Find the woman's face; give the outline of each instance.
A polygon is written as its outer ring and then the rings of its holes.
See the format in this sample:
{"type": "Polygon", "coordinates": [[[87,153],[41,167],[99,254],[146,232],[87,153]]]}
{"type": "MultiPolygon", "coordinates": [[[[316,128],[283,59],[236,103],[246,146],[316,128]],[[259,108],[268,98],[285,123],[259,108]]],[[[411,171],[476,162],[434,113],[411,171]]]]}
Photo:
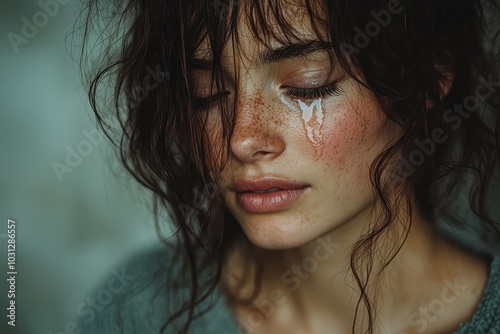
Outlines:
{"type": "MultiPolygon", "coordinates": [[[[210,73],[202,70],[192,71],[196,98],[202,98],[226,93],[230,99],[238,94],[235,128],[230,141],[231,155],[223,174],[222,188],[227,206],[252,242],[265,249],[285,249],[301,246],[328,232],[354,221],[363,222],[374,201],[370,186],[369,167],[375,158],[397,133],[397,127],[387,120],[370,90],[361,86],[344,72],[340,65],[332,63],[324,44],[320,43],[304,17],[295,16],[293,25],[301,34],[302,41],[285,45],[271,42],[272,48],[267,49],[256,41],[244,24],[240,24],[239,38],[241,42],[233,57],[233,45],[227,46],[222,61],[228,76],[226,82],[238,81],[238,92],[229,86],[224,92],[210,92],[209,81],[210,73]],[[234,66],[239,74],[236,79],[234,66]],[[272,190],[263,194],[264,189],[272,190]]],[[[216,102],[202,112],[209,113],[207,126],[212,147],[222,147],[221,128],[216,102]]],[[[196,58],[205,58],[201,50],[196,58]]]]}

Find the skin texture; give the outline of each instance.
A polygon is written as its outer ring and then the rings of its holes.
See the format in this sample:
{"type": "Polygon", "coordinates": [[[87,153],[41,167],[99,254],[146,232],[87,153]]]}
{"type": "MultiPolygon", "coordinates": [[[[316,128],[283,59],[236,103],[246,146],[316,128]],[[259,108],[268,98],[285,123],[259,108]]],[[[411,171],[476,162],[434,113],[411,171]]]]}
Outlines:
{"type": "MultiPolygon", "coordinates": [[[[227,206],[243,229],[251,245],[234,249],[225,266],[222,285],[227,294],[229,305],[247,333],[350,333],[359,293],[349,268],[349,252],[377,211],[369,180],[369,167],[375,158],[398,134],[399,128],[387,120],[370,90],[359,84],[331,61],[326,51],[262,65],[258,60],[265,47],[256,42],[241,18],[239,37],[246,42],[236,46],[230,43],[224,53],[223,62],[231,81],[238,80],[238,92],[226,87],[230,98],[238,95],[235,127],[230,143],[231,155],[224,173],[222,186],[227,206]],[[278,212],[255,214],[245,211],[237,202],[233,183],[244,178],[258,178],[271,175],[308,184],[307,190],[298,201],[278,212]],[[308,100],[287,94],[287,87],[311,88],[325,85],[338,81],[339,94],[308,100]],[[308,133],[304,115],[304,106],[321,105],[323,119],[315,137],[308,133]],[[261,279],[262,289],[252,304],[237,303],[234,299],[250,297],[255,287],[253,278],[256,268],[253,260],[261,261],[264,269],[261,279]],[[325,242],[335,250],[330,252],[324,246],[325,242]]],[[[470,255],[434,232],[429,224],[414,210],[413,218],[401,211],[397,221],[403,223],[412,218],[413,222],[407,241],[392,263],[380,276],[380,286],[371,286],[370,297],[379,302],[376,333],[450,333],[472,315],[481,297],[487,278],[487,262],[470,255]],[[465,288],[453,303],[446,304],[445,312],[416,324],[413,320],[424,317],[414,314],[437,298],[441,298],[447,282],[456,280],[465,288]]],[[[207,129],[212,147],[222,146],[216,103],[207,111],[207,129]]],[[[196,96],[205,97],[211,90],[207,85],[209,74],[198,71],[192,73],[196,96]]],[[[307,22],[296,15],[294,27],[308,40],[317,40],[307,22]]],[[[405,231],[395,226],[395,238],[381,243],[381,248],[393,246],[405,231]]],[[[197,54],[199,58],[207,57],[206,43],[197,54]]],[[[377,257],[372,272],[377,273],[380,267],[377,257]]],[[[360,308],[358,323],[363,317],[364,308],[360,308]]],[[[273,47],[280,46],[271,40],[273,47]]]]}
{"type": "MultiPolygon", "coordinates": [[[[276,99],[280,85],[287,85],[287,81],[278,78],[268,86],[248,88],[239,105],[239,114],[232,139],[232,150],[234,158],[230,167],[231,173],[228,186],[242,178],[256,178],[273,175],[309,184],[309,188],[300,200],[284,210],[267,214],[251,214],[242,209],[236,202],[236,193],[230,189],[226,193],[226,203],[253,243],[266,249],[284,249],[299,246],[360,215],[373,201],[367,177],[369,165],[381,148],[389,139],[388,125],[381,120],[380,113],[368,91],[364,91],[351,79],[344,80],[341,85],[343,96],[323,98],[324,120],[322,128],[322,139],[318,147],[309,137],[304,125],[299,104],[294,98],[281,97],[288,100],[286,104],[276,99]]],[[[303,65],[305,61],[294,61],[297,66],[303,65]]]]}
{"type": "MultiPolygon", "coordinates": [[[[327,53],[322,52],[267,65],[256,64],[259,52],[263,48],[251,43],[245,43],[249,49],[239,49],[245,60],[236,65],[240,74],[236,123],[231,141],[232,156],[225,174],[226,200],[227,206],[242,226],[247,236],[254,244],[267,249],[285,249],[299,246],[356,217],[364,215],[373,202],[369,184],[368,171],[372,161],[397,133],[398,129],[385,119],[371,92],[346,75],[339,66],[333,68],[327,53]],[[236,192],[232,188],[237,180],[273,176],[308,184],[309,188],[299,201],[279,212],[257,215],[248,213],[236,203],[236,192]],[[314,88],[336,81],[341,94],[315,99],[306,99],[288,95],[285,87],[314,88]],[[323,112],[322,126],[317,129],[319,140],[308,133],[304,115],[304,105],[319,104],[323,112]]],[[[214,144],[218,141],[219,123],[215,104],[209,112],[208,128],[214,144]]],[[[197,96],[203,96],[209,92],[209,88],[199,82],[197,96]]],[[[236,64],[229,60],[226,67],[230,69],[236,64]]],[[[311,41],[316,38],[311,34],[307,36],[311,41]]]]}

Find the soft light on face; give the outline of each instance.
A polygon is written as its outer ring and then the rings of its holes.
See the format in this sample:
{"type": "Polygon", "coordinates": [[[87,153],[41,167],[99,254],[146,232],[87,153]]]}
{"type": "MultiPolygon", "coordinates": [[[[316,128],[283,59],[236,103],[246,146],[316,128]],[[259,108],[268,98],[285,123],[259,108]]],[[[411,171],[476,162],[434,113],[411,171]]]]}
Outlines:
{"type": "MultiPolygon", "coordinates": [[[[238,95],[235,126],[231,140],[231,157],[224,172],[223,189],[227,207],[242,227],[248,238],[256,245],[268,249],[285,249],[301,246],[330,231],[337,230],[349,223],[363,221],[372,206],[374,199],[370,186],[369,169],[371,163],[396,134],[397,128],[385,118],[373,94],[347,75],[339,66],[332,63],[327,51],[317,47],[316,38],[309,26],[303,26],[304,40],[310,40],[315,47],[303,48],[300,55],[262,63],[260,55],[265,49],[251,38],[242,43],[238,54],[244,55],[232,60],[232,50],[227,50],[225,59],[230,59],[226,67],[230,74],[234,64],[239,69],[238,86],[238,93],[229,89],[226,93],[230,96],[238,95]],[[306,185],[305,190],[286,206],[264,212],[253,212],[245,208],[236,185],[243,180],[261,180],[267,178],[277,178],[306,185]]],[[[212,116],[212,122],[207,125],[213,146],[223,145],[217,133],[221,130],[216,116],[212,116]]],[[[253,192],[246,202],[257,203],[267,195],[253,192]]],[[[207,112],[217,115],[216,105],[212,106],[207,112]]],[[[243,31],[239,36],[249,35],[248,31],[243,31]]]]}

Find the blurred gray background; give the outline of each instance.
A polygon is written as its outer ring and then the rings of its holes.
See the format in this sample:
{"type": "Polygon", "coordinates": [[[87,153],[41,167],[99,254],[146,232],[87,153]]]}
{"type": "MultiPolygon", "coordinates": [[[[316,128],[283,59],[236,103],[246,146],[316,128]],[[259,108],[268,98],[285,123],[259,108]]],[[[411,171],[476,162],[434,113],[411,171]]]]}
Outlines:
{"type": "MultiPolygon", "coordinates": [[[[92,112],[79,77],[78,66],[72,56],[69,44],[74,24],[80,14],[81,4],[79,0],[1,0],[0,5],[0,275],[0,334],[37,333],[49,334],[72,333],[71,322],[83,314],[81,306],[96,296],[96,286],[106,282],[112,270],[120,272],[124,263],[134,255],[159,244],[155,233],[148,194],[130,179],[120,166],[106,140],[97,140],[92,112]],[[7,325],[7,219],[16,220],[16,264],[17,268],[16,295],[16,328],[7,325]],[[52,15],[48,15],[42,4],[51,4],[52,15]],[[35,31],[24,27],[35,22],[39,25],[35,31]]],[[[496,213],[500,218],[500,209],[495,203],[496,213]]],[[[463,200],[456,205],[458,211],[463,200]]]]}
{"type": "Polygon", "coordinates": [[[148,204],[149,196],[130,180],[120,167],[106,141],[93,145],[82,131],[92,132],[96,127],[90,107],[79,77],[78,66],[72,58],[68,46],[68,38],[81,8],[80,2],[72,0],[41,0],[47,4],[52,3],[48,13],[37,0],[2,0],[0,4],[0,247],[0,291],[1,311],[0,333],[67,333],[66,324],[77,316],[77,307],[95,292],[95,286],[110,274],[110,267],[119,271],[124,261],[135,253],[158,244],[148,204]],[[7,252],[7,219],[16,220],[16,264],[17,268],[16,297],[16,328],[7,325],[7,252]],[[67,165],[68,149],[83,152],[85,156],[69,158],[74,168],[67,165]],[[23,29],[26,20],[39,25],[36,32],[23,29]],[[68,166],[72,171],[60,169],[58,177],[54,167],[68,166]],[[27,33],[30,38],[22,39],[27,33]]]}

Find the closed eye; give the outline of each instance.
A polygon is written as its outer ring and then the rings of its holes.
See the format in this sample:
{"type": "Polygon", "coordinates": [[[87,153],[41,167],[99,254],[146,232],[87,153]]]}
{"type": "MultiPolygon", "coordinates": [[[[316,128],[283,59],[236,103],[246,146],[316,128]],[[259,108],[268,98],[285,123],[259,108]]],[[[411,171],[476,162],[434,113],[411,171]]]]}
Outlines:
{"type": "Polygon", "coordinates": [[[212,105],[213,104],[221,99],[225,99],[231,93],[227,92],[223,92],[225,93],[220,93],[215,95],[207,96],[208,97],[195,98],[194,101],[193,106],[195,110],[204,110],[209,109],[212,105]]]}
{"type": "Polygon", "coordinates": [[[340,95],[342,91],[341,90],[337,82],[332,83],[324,86],[313,88],[305,88],[289,87],[285,87],[286,94],[292,97],[306,99],[313,99],[324,98],[329,96],[340,95]]]}

